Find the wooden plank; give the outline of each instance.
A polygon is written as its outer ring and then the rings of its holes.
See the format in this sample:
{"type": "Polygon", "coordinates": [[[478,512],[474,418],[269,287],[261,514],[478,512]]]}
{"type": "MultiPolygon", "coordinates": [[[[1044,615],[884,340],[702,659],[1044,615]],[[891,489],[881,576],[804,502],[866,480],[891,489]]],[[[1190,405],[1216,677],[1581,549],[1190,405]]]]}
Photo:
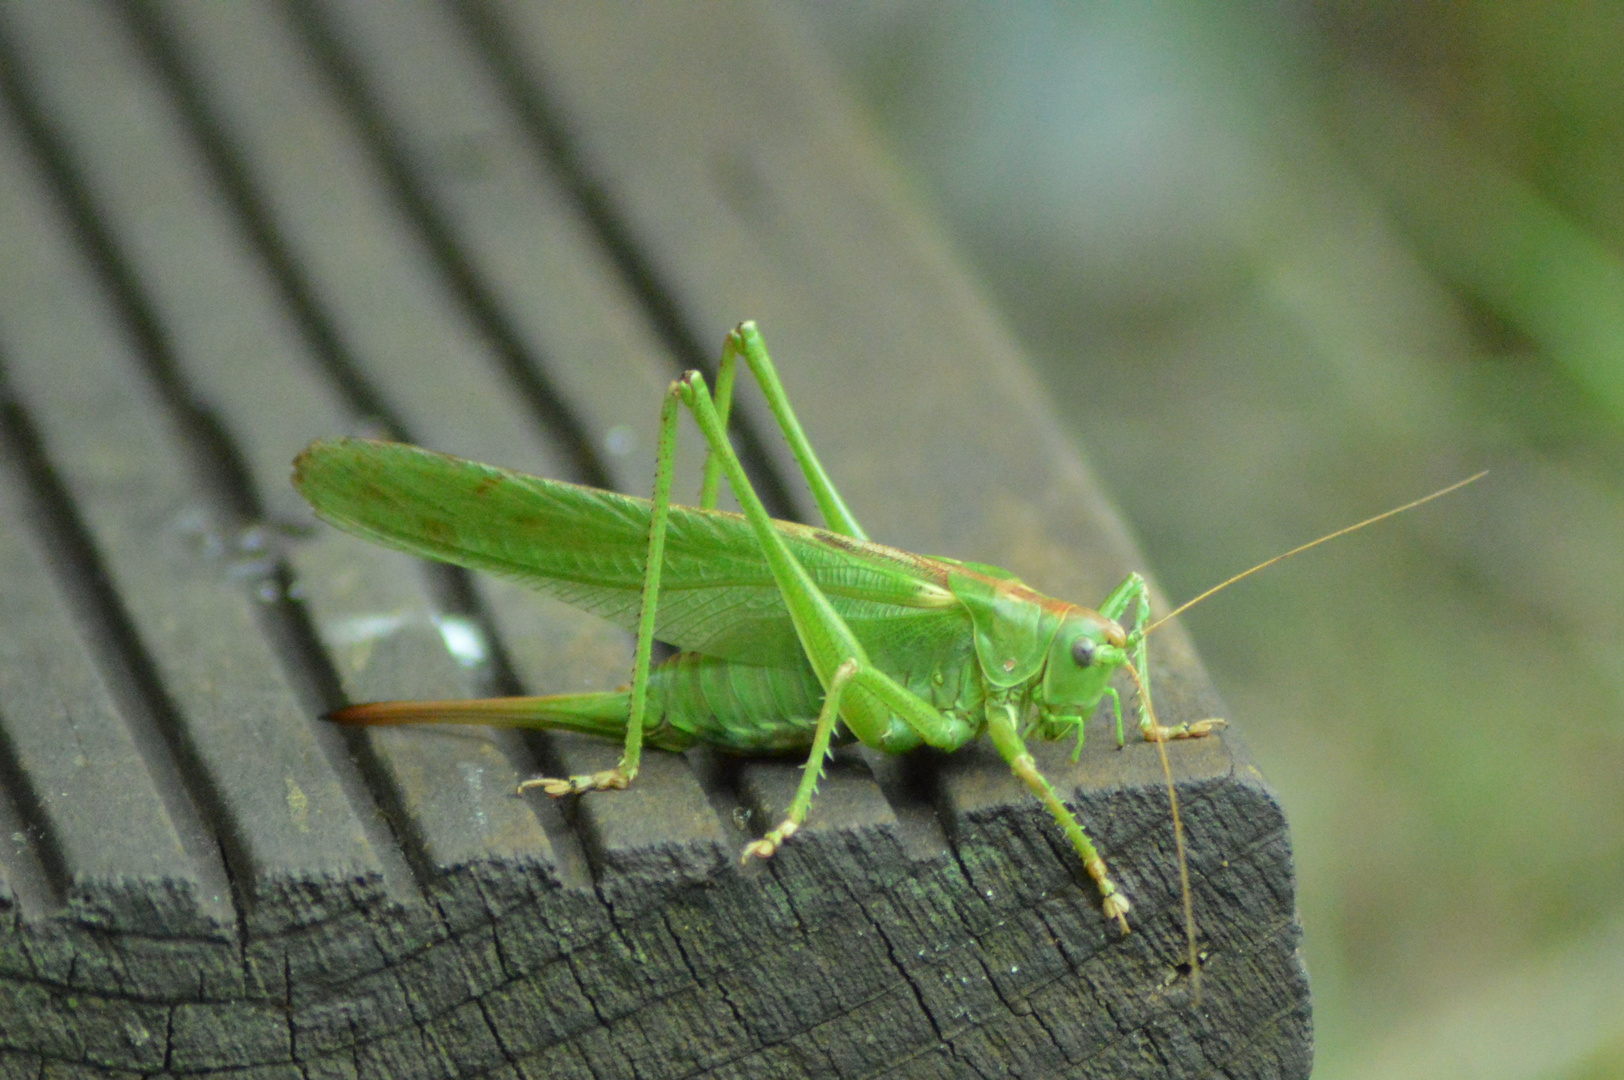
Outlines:
{"type": "MultiPolygon", "coordinates": [[[[797,764],[653,754],[633,790],[565,806],[507,794],[527,770],[601,768],[618,750],[580,738],[418,730],[341,735],[314,718],[339,700],[594,688],[625,679],[627,640],[564,608],[316,530],[285,482],[288,459],[312,436],[381,432],[540,473],[646,490],[657,398],[679,367],[709,362],[728,324],[760,318],[807,425],[856,511],[877,536],[914,548],[1006,564],[1059,596],[1100,597],[1137,559],[1123,529],[1054,423],[1012,343],[897,186],[828,81],[783,26],[757,8],[271,3],[64,3],[0,6],[0,372],[7,394],[0,602],[28,613],[0,630],[0,812],[29,842],[0,852],[0,1052],[20,1065],[210,1073],[246,1067],[366,1076],[583,1075],[1306,1075],[1307,1017],[1283,820],[1234,738],[1175,748],[1208,963],[1201,1008],[1187,996],[1170,828],[1153,748],[1110,749],[1100,727],[1078,766],[1048,747],[1040,760],[1081,808],[1135,902],[1133,935],[1115,934],[1052,825],[988,749],[901,763],[843,751],[802,834],[765,868],[736,869],[737,846],[782,813],[797,764]],[[69,699],[119,784],[103,793],[52,734],[69,699]]],[[[1219,708],[1177,629],[1157,636],[1157,699],[1174,719],[1219,708]]],[[[745,400],[745,449],[785,513],[809,505],[755,400],[745,400]]]]}

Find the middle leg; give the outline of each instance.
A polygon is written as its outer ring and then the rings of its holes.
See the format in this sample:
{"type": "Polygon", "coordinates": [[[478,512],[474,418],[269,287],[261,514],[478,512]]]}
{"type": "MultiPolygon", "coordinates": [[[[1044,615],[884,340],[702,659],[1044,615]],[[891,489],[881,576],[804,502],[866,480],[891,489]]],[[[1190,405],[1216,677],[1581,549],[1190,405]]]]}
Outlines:
{"type": "Polygon", "coordinates": [[[1125,933],[1129,930],[1125,915],[1130,909],[1129,902],[1109,876],[1106,866],[1086,831],[1038,769],[1035,760],[1020,737],[1014,707],[1010,702],[989,702],[986,707],[989,736],[1014,773],[1048,809],[1079,855],[1087,872],[1095,882],[1101,896],[1104,915],[1117,920],[1125,933]]]}

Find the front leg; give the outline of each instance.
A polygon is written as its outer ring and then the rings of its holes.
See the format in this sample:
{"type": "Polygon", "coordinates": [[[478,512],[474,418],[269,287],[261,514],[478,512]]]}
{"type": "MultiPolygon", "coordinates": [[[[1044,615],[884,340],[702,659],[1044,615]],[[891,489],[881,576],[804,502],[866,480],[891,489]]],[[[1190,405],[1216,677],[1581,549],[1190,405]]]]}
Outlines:
{"type": "MultiPolygon", "coordinates": [[[[1141,694],[1140,729],[1144,741],[1163,742],[1175,739],[1203,737],[1228,724],[1224,718],[1210,718],[1174,726],[1162,726],[1156,719],[1151,698],[1147,638],[1144,628],[1151,611],[1148,584],[1137,572],[1131,574],[1100,604],[1099,613],[1120,623],[1131,610],[1132,620],[1127,632],[1129,649],[1133,654],[1129,667],[1141,694]]],[[[1118,745],[1123,745],[1120,708],[1114,691],[1110,691],[1116,706],[1118,745]]]]}

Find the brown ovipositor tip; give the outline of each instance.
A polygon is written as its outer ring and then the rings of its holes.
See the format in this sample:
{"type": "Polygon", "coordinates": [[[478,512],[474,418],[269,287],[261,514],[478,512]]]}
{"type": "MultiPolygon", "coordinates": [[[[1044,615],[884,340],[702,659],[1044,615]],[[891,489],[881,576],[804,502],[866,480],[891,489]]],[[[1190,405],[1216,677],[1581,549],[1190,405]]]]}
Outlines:
{"type": "Polygon", "coordinates": [[[466,712],[466,702],[400,701],[385,701],[350,705],[326,713],[322,719],[343,725],[358,726],[448,722],[455,718],[449,714],[454,710],[466,712]]]}

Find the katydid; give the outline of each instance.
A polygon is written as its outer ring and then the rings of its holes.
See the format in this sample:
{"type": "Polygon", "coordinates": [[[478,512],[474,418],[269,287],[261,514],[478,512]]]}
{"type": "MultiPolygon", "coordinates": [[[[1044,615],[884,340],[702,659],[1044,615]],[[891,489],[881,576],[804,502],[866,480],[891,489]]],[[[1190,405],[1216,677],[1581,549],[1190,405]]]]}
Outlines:
{"type": "Polygon", "coordinates": [[[373,703],[339,709],[328,718],[345,724],[474,723],[579,731],[624,741],[617,766],[592,774],[524,781],[554,796],[626,787],[637,774],[643,742],[673,752],[703,742],[737,754],[808,752],[806,767],[783,821],[744,848],[743,859],[771,856],[804,823],[832,743],[854,741],[894,755],[925,745],[952,752],[985,732],[1013,771],[1053,815],[1100,892],[1104,913],[1126,929],[1130,906],[1086,831],[1037,767],[1023,740],[1075,738],[1079,757],[1087,718],[1109,698],[1119,747],[1124,741],[1121,700],[1110,679],[1125,667],[1140,690],[1141,735],[1152,742],[1204,736],[1225,722],[1217,718],[1164,728],[1150,707],[1146,644],[1151,604],[1145,579],[1133,572],[1094,610],[1044,596],[999,567],[907,552],[868,540],[821,466],[797,421],[754,324],[746,321],[728,334],[713,397],[700,373],[691,371],[670,384],[661,409],[654,494],[649,500],[527,475],[402,444],[352,439],[315,442],[297,459],[293,482],[322,518],[343,530],[403,551],[514,579],[636,633],[631,687],[622,691],[460,701],[373,703]],[[821,511],[824,528],[770,519],[725,435],[739,359],[758,382],[821,511]],[[682,406],[694,417],[709,447],[698,507],[671,503],[676,426],[682,406]],[[744,513],[716,510],[720,477],[725,477],[744,513]],[[683,650],[659,665],[650,664],[656,638],[683,650]]]}

